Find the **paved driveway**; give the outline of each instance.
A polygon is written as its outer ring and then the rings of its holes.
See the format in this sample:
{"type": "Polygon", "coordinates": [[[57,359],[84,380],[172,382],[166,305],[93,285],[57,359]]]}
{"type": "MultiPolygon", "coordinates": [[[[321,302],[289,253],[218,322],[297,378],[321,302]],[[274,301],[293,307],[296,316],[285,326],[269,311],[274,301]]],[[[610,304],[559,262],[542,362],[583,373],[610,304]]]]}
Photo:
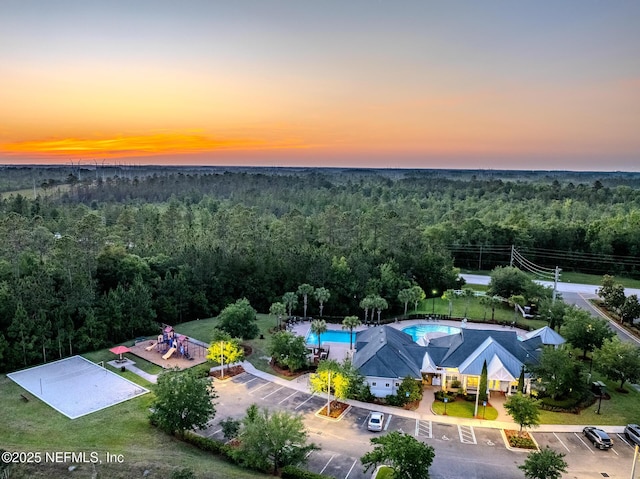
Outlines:
{"type": "MultiPolygon", "coordinates": [[[[370,439],[386,432],[397,431],[409,434],[435,448],[436,456],[430,472],[433,479],[479,478],[510,479],[524,476],[517,466],[525,461],[526,452],[507,450],[500,429],[487,428],[460,421],[460,424],[450,423],[440,416],[429,418],[399,409],[386,415],[382,433],[368,432],[366,425],[371,409],[354,405],[336,422],[315,415],[326,403],[326,398],[303,391],[299,384],[294,387],[276,383],[247,372],[224,381],[215,380],[215,388],[219,395],[216,418],[199,434],[218,439],[223,439],[220,421],[229,417],[242,418],[247,407],[253,403],[259,406],[288,411],[301,414],[311,441],[319,445],[321,450],[312,452],[307,459],[307,469],[340,479],[362,479],[371,477],[371,471],[365,473],[359,460],[362,455],[371,449],[370,439]]],[[[613,434],[615,445],[610,451],[598,451],[577,432],[534,432],[533,436],[541,447],[548,446],[566,455],[570,473],[567,477],[586,479],[607,477],[628,479],[634,450],[621,435],[613,434]]]]}

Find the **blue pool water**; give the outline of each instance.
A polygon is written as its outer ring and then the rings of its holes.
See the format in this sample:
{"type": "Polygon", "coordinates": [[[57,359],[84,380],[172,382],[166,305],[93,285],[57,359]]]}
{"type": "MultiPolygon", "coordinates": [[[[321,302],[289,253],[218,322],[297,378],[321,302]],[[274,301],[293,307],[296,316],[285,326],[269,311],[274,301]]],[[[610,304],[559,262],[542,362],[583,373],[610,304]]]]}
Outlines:
{"type": "MultiPolygon", "coordinates": [[[[425,325],[417,325],[404,328],[402,331],[408,334],[416,341],[426,334],[433,332],[440,332],[446,334],[456,334],[460,332],[460,328],[433,324],[429,324],[425,325]]],[[[321,334],[321,344],[332,342],[335,343],[344,343],[349,344],[350,340],[349,338],[350,334],[349,331],[332,330],[321,334]]],[[[315,333],[309,332],[306,338],[306,343],[312,345],[317,345],[318,339],[315,333]]],[[[353,336],[353,340],[355,343],[356,334],[354,331],[353,336]]]]}

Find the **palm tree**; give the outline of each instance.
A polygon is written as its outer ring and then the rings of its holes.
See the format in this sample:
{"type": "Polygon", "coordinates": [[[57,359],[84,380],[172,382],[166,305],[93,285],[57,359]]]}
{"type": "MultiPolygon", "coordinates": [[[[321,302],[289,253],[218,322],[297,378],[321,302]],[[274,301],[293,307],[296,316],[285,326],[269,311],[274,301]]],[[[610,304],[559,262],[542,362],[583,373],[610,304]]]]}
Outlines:
{"type": "Polygon", "coordinates": [[[352,348],[352,338],[353,329],[361,325],[362,324],[358,317],[356,316],[346,316],[343,321],[342,324],[342,330],[349,329],[350,333],[350,351],[352,348]]]}
{"type": "Polygon", "coordinates": [[[417,311],[418,303],[426,298],[426,295],[424,291],[420,286],[416,285],[410,288],[412,301],[414,302],[414,311],[417,311]]]}
{"type": "Polygon", "coordinates": [[[307,318],[307,315],[308,295],[313,293],[315,289],[314,288],[314,287],[306,283],[304,283],[299,286],[297,290],[297,293],[303,297],[303,307],[304,313],[303,317],[307,318]]]}
{"type": "Polygon", "coordinates": [[[269,310],[269,314],[274,316],[278,318],[278,330],[280,330],[282,317],[286,312],[286,305],[280,302],[277,302],[272,304],[269,310]]]}
{"type": "Polygon", "coordinates": [[[495,308],[502,303],[502,299],[500,297],[496,296],[485,296],[481,298],[481,302],[487,306],[491,308],[492,314],[491,321],[494,321],[495,317],[495,308]]]}
{"type": "Polygon", "coordinates": [[[318,350],[320,350],[321,346],[321,334],[327,331],[327,328],[326,321],[322,320],[313,320],[311,323],[311,331],[315,334],[316,334],[318,342],[318,350]]]}
{"type": "MultiPolygon", "coordinates": [[[[361,300],[359,305],[363,310],[364,308],[364,323],[367,324],[368,320],[368,311],[373,308],[372,302],[373,298],[372,296],[367,296],[361,300]]],[[[372,315],[373,317],[373,313],[372,311],[372,315]]]]}
{"type": "Polygon", "coordinates": [[[448,289],[442,294],[441,299],[448,301],[449,311],[449,317],[453,316],[452,315],[452,302],[454,298],[456,295],[455,291],[452,289],[448,289]]]}
{"type": "Polygon", "coordinates": [[[372,304],[372,309],[376,309],[378,317],[377,319],[377,323],[380,324],[380,321],[381,311],[388,308],[388,304],[386,300],[380,296],[377,295],[373,297],[372,304]]]}
{"type": "Polygon", "coordinates": [[[465,306],[464,317],[467,318],[469,306],[472,299],[475,298],[475,292],[473,289],[469,288],[463,288],[462,291],[462,295],[464,299],[465,303],[465,306]]]}
{"type": "Polygon", "coordinates": [[[413,296],[411,291],[411,287],[406,289],[400,290],[398,294],[398,300],[402,302],[404,305],[404,313],[405,317],[407,315],[408,303],[412,300],[413,296]]]}
{"type": "Polygon", "coordinates": [[[288,316],[291,316],[292,312],[292,310],[297,304],[298,300],[297,296],[295,292],[288,292],[283,295],[283,301],[286,306],[287,306],[288,310],[288,316]]]}
{"type": "Polygon", "coordinates": [[[328,289],[323,287],[319,287],[314,291],[314,295],[319,304],[320,317],[322,317],[323,313],[324,302],[328,301],[331,295],[328,289]]]}

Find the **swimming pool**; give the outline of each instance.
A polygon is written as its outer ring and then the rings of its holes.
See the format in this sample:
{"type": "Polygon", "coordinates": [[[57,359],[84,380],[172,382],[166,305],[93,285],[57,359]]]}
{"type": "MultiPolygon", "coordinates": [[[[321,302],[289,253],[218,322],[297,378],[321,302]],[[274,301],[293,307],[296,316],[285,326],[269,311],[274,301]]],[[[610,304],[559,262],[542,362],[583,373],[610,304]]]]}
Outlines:
{"type": "Polygon", "coordinates": [[[441,333],[444,335],[456,334],[460,333],[461,329],[456,327],[432,324],[428,324],[424,325],[416,325],[401,329],[402,331],[412,336],[415,343],[417,341],[428,333],[441,333]]]}
{"type": "MultiPolygon", "coordinates": [[[[415,325],[402,329],[402,331],[408,334],[413,338],[414,342],[418,340],[426,334],[436,332],[446,334],[456,334],[460,332],[460,328],[448,326],[432,324],[427,324],[423,325],[415,325]]],[[[350,340],[349,338],[350,334],[349,331],[331,330],[321,333],[321,343],[342,343],[349,344],[350,340]]],[[[318,339],[315,333],[309,332],[306,338],[306,343],[312,345],[317,345],[318,339]]],[[[355,343],[356,334],[354,330],[353,336],[353,340],[355,343]]]]}

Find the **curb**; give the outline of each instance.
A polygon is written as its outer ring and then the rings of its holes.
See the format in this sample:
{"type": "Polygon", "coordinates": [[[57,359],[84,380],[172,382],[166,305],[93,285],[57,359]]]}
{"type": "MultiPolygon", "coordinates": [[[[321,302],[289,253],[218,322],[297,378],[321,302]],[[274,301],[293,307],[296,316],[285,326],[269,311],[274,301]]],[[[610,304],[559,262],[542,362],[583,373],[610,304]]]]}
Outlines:
{"type": "Polygon", "coordinates": [[[524,431],[528,433],[530,438],[534,444],[536,448],[534,449],[522,448],[518,448],[510,446],[509,442],[504,429],[500,429],[501,435],[503,439],[506,449],[516,452],[524,452],[528,453],[538,451],[540,451],[540,447],[534,437],[529,431],[524,431]]]}

